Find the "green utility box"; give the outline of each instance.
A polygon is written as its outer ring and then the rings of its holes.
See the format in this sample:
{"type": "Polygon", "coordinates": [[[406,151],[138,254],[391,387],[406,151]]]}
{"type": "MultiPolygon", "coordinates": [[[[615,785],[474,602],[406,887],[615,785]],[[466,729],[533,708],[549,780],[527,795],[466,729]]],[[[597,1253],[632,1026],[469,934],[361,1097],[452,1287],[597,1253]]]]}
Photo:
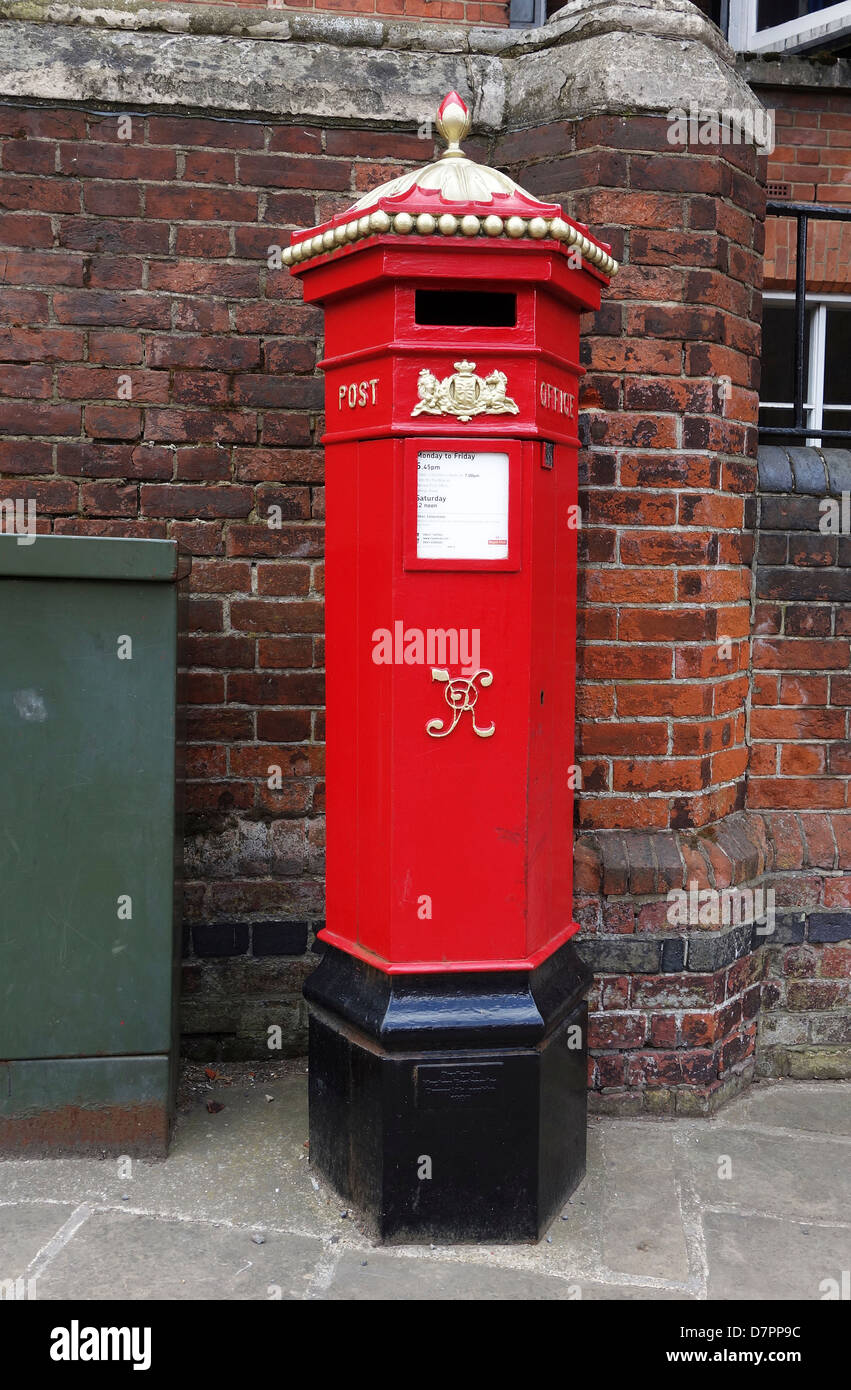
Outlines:
{"type": "Polygon", "coordinates": [[[87,1152],[163,1156],[167,1149],[173,1106],[177,1050],[176,1011],[179,950],[176,678],[179,580],[178,546],[171,541],[0,535],[0,1153],[29,1156],[87,1152]]]}

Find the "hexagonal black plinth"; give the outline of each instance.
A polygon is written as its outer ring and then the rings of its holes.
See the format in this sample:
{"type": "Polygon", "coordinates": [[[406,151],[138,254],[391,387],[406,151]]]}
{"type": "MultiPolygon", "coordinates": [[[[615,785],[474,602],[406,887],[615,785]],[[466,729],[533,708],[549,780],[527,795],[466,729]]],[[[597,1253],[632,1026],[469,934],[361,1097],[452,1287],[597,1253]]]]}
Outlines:
{"type": "Polygon", "coordinates": [[[310,1007],[310,1161],[356,1209],[371,1234],[387,1242],[533,1241],[540,1238],[584,1174],[586,1138],[587,1009],[583,997],[591,978],[569,942],[534,972],[472,972],[464,974],[389,976],[330,946],[304,988],[310,1007]]]}

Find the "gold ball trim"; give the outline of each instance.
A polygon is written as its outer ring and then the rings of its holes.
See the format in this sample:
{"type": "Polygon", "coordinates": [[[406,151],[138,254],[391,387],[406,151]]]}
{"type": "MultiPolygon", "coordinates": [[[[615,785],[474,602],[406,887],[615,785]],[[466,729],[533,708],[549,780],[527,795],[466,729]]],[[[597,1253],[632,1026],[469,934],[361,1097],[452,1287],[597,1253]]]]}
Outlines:
{"type": "Polygon", "coordinates": [[[526,237],[536,240],[553,239],[564,244],[577,246],[584,258],[610,276],[617,274],[620,265],[613,257],[560,217],[549,219],[537,216],[527,219],[514,215],[504,219],[492,213],[481,219],[472,214],[464,214],[459,218],[448,212],[436,217],[429,213],[412,214],[401,212],[391,216],[381,208],[369,214],[356,218],[284,248],[282,255],[283,264],[289,267],[322,254],[331,253],[342,246],[367,236],[391,232],[403,236],[414,233],[427,236],[438,232],[444,236],[462,235],[470,239],[483,234],[490,239],[504,235],[515,241],[526,237]]]}

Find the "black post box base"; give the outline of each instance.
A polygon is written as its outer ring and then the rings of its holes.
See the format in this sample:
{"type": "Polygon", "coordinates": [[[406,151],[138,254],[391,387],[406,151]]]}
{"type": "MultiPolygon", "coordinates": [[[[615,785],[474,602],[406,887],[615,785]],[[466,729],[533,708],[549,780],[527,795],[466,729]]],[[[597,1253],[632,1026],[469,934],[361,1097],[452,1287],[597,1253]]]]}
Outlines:
{"type": "Polygon", "coordinates": [[[464,974],[389,976],[330,946],[304,988],[310,1007],[310,1162],[359,1213],[369,1234],[390,1243],[518,1242],[539,1240],[586,1172],[587,1009],[583,996],[591,977],[569,942],[534,972],[472,972],[464,974]]]}

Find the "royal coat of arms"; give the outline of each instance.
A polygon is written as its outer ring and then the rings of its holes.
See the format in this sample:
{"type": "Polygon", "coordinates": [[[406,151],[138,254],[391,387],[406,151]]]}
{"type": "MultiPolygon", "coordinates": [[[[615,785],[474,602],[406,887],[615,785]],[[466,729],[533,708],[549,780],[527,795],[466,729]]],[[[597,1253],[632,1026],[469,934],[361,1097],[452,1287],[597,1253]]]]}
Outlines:
{"type": "Polygon", "coordinates": [[[426,367],[420,371],[418,379],[418,401],[411,413],[413,417],[421,414],[438,415],[452,415],[465,422],[481,414],[519,414],[519,408],[515,401],[506,395],[507,377],[503,371],[495,370],[483,378],[475,372],[475,363],[464,360],[455,363],[455,373],[440,380],[426,367]]]}

